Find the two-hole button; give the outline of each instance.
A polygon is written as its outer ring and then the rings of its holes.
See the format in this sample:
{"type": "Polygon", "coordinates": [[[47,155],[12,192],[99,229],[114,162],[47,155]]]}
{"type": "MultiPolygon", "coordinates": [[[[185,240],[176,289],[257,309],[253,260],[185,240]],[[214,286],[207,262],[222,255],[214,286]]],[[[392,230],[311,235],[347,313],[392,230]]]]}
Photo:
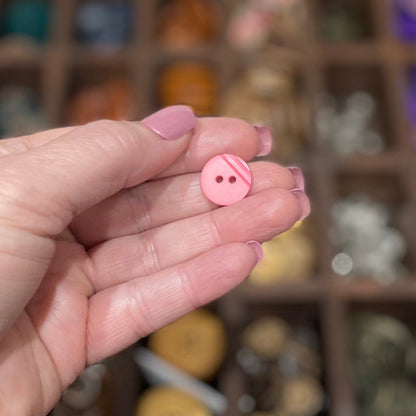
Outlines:
{"type": "Polygon", "coordinates": [[[201,173],[201,188],[206,197],[218,205],[229,205],[243,199],[248,193],[251,187],[252,181],[252,175],[248,166],[244,160],[237,156],[232,154],[223,154],[211,158],[205,165],[201,173]]]}

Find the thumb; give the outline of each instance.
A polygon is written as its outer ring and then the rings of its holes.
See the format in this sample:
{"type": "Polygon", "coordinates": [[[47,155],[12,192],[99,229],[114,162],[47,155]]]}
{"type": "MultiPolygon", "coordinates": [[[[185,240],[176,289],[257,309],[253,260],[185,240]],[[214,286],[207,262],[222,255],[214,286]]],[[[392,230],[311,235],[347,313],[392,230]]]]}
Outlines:
{"type": "Polygon", "coordinates": [[[74,216],[124,188],[133,186],[147,180],[168,167],[182,153],[187,149],[191,137],[190,133],[197,121],[191,109],[185,106],[172,106],[164,109],[139,122],[130,122],[100,121],[76,128],[47,144],[23,153],[4,158],[0,162],[0,204],[2,204],[2,218],[8,217],[8,224],[18,222],[19,226],[41,235],[57,235],[68,225],[74,216]],[[6,201],[1,197],[6,196],[6,201]]]}
{"type": "Polygon", "coordinates": [[[160,111],[147,118],[140,123],[101,121],[75,128],[66,134],[46,144],[28,151],[3,157],[0,161],[0,337],[16,318],[36,290],[48,268],[55,249],[54,236],[60,234],[75,215],[124,188],[136,185],[150,178],[166,168],[188,147],[192,130],[197,121],[191,110],[184,106],[173,106],[160,111]]]}

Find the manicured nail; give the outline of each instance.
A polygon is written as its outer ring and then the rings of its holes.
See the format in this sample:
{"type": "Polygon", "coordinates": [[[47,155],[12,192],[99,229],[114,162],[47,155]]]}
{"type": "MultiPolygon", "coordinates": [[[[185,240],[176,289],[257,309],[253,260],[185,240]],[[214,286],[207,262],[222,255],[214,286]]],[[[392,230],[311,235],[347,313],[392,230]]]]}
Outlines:
{"type": "Polygon", "coordinates": [[[303,190],[298,188],[296,188],[290,191],[294,194],[298,201],[301,209],[301,216],[299,220],[302,220],[309,216],[311,210],[310,205],[309,199],[308,198],[303,190]]]}
{"type": "Polygon", "coordinates": [[[254,240],[250,241],[249,241],[245,244],[247,244],[252,248],[255,253],[257,257],[257,264],[262,260],[264,253],[263,255],[263,250],[260,243],[254,240]]]}
{"type": "Polygon", "coordinates": [[[257,133],[259,138],[259,150],[257,156],[264,156],[268,155],[271,151],[272,147],[272,136],[270,128],[266,126],[260,125],[253,125],[253,126],[257,133]]]}
{"type": "Polygon", "coordinates": [[[294,177],[296,185],[296,188],[301,189],[303,192],[305,189],[305,185],[304,176],[301,169],[298,167],[288,167],[288,169],[292,174],[294,177]]]}
{"type": "Polygon", "coordinates": [[[197,120],[191,108],[183,105],[178,105],[165,108],[149,116],[141,121],[141,124],[152,130],[158,134],[163,138],[167,140],[175,140],[181,138],[195,126],[197,120]]]}

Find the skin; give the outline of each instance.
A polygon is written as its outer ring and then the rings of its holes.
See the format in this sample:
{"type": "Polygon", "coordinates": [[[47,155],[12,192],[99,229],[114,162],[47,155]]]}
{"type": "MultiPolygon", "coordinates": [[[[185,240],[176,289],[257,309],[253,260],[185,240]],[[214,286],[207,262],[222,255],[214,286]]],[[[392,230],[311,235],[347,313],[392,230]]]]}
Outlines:
{"type": "Polygon", "coordinates": [[[234,153],[248,161],[258,153],[259,140],[254,129],[241,120],[204,118],[199,120],[194,130],[178,140],[167,141],[138,123],[101,121],[78,127],[54,130],[0,142],[0,414],[37,416],[46,414],[55,404],[63,391],[85,367],[117,352],[186,313],[221,296],[244,280],[258,261],[255,252],[246,242],[251,240],[264,241],[290,228],[302,215],[298,200],[289,190],[296,187],[294,177],[286,168],[267,162],[250,163],[255,181],[248,197],[228,207],[217,207],[204,197],[199,187],[199,173],[207,160],[219,153],[234,153]]]}

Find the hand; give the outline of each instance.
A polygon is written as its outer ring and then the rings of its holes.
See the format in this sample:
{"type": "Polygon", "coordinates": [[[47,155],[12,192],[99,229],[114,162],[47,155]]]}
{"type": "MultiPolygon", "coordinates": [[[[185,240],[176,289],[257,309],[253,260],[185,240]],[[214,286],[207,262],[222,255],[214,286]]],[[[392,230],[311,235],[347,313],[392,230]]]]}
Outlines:
{"type": "Polygon", "coordinates": [[[167,323],[222,295],[244,280],[258,261],[259,246],[245,243],[254,240],[262,242],[287,229],[309,213],[309,203],[303,191],[290,191],[299,187],[301,176],[292,174],[290,170],[268,162],[252,162],[253,186],[247,198],[227,207],[214,206],[200,191],[199,173],[207,160],[216,154],[233,153],[248,161],[270,144],[270,138],[243,121],[223,118],[196,119],[188,108],[178,106],[169,108],[146,119],[141,123],[101,121],[78,127],[53,130],[24,137],[0,141],[0,414],[9,416],[44,415],[51,409],[65,389],[85,367],[119,351],[167,323]]]}

